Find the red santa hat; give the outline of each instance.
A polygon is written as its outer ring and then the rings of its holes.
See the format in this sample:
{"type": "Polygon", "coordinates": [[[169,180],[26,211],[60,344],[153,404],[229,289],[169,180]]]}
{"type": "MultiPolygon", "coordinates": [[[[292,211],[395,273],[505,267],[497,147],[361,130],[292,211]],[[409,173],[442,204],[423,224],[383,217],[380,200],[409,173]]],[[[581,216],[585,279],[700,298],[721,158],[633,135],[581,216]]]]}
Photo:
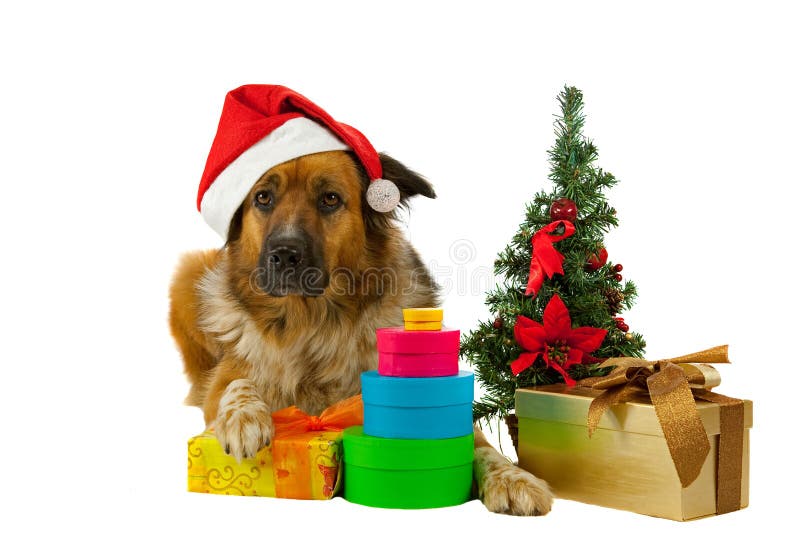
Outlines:
{"type": "Polygon", "coordinates": [[[352,150],[363,166],[371,182],[367,192],[368,204],[378,211],[387,212],[395,208],[399,201],[399,190],[392,182],[382,179],[382,168],[378,154],[366,137],[355,128],[335,120],[326,112],[308,99],[286,87],[275,85],[245,85],[229,92],[226,96],[217,132],[212,145],[198,191],[197,206],[207,223],[225,239],[233,216],[252,187],[265,172],[274,166],[304,155],[335,150],[352,150]]]}

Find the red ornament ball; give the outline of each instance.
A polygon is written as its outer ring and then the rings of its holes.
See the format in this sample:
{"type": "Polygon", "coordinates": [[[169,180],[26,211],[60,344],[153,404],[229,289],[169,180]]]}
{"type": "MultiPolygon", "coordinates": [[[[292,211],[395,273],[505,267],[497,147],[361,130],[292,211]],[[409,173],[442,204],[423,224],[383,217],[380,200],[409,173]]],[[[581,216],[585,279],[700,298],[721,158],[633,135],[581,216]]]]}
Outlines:
{"type": "Polygon", "coordinates": [[[577,218],[577,208],[575,202],[566,198],[561,198],[556,200],[551,204],[550,211],[550,216],[552,221],[563,220],[574,222],[577,218]]]}
{"type": "Polygon", "coordinates": [[[614,265],[614,271],[619,272],[620,272],[623,270],[623,266],[621,264],[618,264],[614,265]]]}
{"type": "Polygon", "coordinates": [[[619,282],[622,281],[623,277],[621,274],[617,273],[614,276],[615,280],[619,282]]]}
{"type": "Polygon", "coordinates": [[[613,317],[614,320],[617,324],[624,323],[624,318],[622,317],[613,317]]]}
{"type": "Polygon", "coordinates": [[[603,246],[597,253],[593,254],[588,258],[588,262],[587,266],[591,271],[595,271],[601,268],[607,262],[608,258],[608,254],[607,250],[603,246]]]}
{"type": "Polygon", "coordinates": [[[617,326],[620,330],[624,332],[628,332],[629,328],[629,327],[627,324],[623,323],[619,323],[617,326]]]}
{"type": "Polygon", "coordinates": [[[501,329],[503,327],[504,323],[504,322],[502,317],[497,317],[496,319],[495,317],[493,324],[493,328],[497,329],[501,329]]]}

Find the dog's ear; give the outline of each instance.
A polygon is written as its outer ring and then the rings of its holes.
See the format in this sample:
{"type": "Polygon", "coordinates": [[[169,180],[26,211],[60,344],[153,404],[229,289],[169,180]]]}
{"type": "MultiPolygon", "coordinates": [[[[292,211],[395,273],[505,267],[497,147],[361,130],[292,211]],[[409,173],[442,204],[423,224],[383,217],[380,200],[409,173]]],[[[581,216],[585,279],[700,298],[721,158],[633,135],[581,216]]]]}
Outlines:
{"type": "Polygon", "coordinates": [[[227,238],[226,245],[234,242],[238,240],[241,234],[242,228],[243,211],[244,205],[242,204],[237,210],[234,215],[229,226],[227,238]]]}
{"type": "Polygon", "coordinates": [[[436,198],[436,195],[431,184],[419,174],[411,170],[403,164],[386,154],[382,152],[379,156],[383,171],[383,178],[392,182],[398,187],[401,197],[400,203],[406,207],[408,199],[416,195],[421,195],[430,198],[436,198]]]}
{"type": "MultiPolygon", "coordinates": [[[[398,161],[384,153],[379,154],[383,172],[382,178],[393,182],[400,192],[400,206],[408,208],[408,201],[412,196],[421,195],[431,198],[437,198],[431,184],[427,180],[398,161]]],[[[387,212],[378,212],[369,206],[366,199],[366,192],[370,181],[363,167],[355,156],[348,152],[354,164],[359,170],[362,182],[362,211],[368,232],[387,228],[392,225],[392,221],[397,218],[397,209],[387,212]]]]}

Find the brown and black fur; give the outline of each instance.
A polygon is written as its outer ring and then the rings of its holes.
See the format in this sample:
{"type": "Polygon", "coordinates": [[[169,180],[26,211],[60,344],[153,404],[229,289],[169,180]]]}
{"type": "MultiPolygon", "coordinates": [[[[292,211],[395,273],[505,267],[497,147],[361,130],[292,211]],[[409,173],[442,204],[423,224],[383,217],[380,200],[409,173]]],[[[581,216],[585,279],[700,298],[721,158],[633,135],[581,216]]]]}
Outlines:
{"type": "MultiPolygon", "coordinates": [[[[182,257],[171,287],[170,328],[181,352],[191,387],[186,403],[202,407],[207,425],[213,426],[224,448],[238,458],[251,456],[272,438],[271,412],[293,404],[314,415],[335,402],[360,392],[359,373],[378,367],[374,329],[402,324],[402,308],[438,306],[439,299],[436,285],[415,250],[396,227],[392,215],[379,213],[366,206],[365,193],[369,181],[359,163],[349,152],[333,151],[300,157],[272,168],[255,184],[232,221],[226,245],[220,250],[190,253],[182,257]],[[318,275],[306,285],[274,274],[290,260],[318,275]],[[284,257],[271,253],[277,240],[288,238],[301,253],[284,257]]],[[[548,512],[551,500],[547,485],[502,458],[479,433],[476,437],[476,470],[479,494],[492,511],[529,515],[548,512]]],[[[381,155],[384,177],[399,186],[402,204],[414,195],[436,197],[430,183],[392,158],[381,155]]]]}

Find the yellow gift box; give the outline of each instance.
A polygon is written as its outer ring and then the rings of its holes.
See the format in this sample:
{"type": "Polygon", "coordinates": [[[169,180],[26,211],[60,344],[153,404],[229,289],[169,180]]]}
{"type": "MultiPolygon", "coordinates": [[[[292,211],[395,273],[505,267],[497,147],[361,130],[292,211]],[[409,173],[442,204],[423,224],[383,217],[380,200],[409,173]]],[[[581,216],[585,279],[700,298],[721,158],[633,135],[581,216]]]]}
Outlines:
{"type": "Polygon", "coordinates": [[[437,331],[442,330],[443,313],[443,309],[439,308],[403,308],[404,325],[404,329],[408,331],[437,331]]]}
{"type": "Polygon", "coordinates": [[[727,347],[719,347],[714,350],[724,349],[725,356],[710,360],[698,356],[707,352],[656,362],[617,359],[621,365],[606,377],[584,381],[582,386],[570,388],[562,384],[519,389],[515,395],[519,434],[518,454],[520,466],[548,482],[558,497],[680,521],[688,520],[746,508],[749,498],[749,430],[752,426],[752,401],[726,398],[706,389],[719,383],[718,372],[708,365],[690,365],[685,362],[727,362],[727,347]]]}
{"type": "Polygon", "coordinates": [[[243,459],[240,463],[233,457],[225,453],[211,429],[189,440],[188,445],[188,490],[192,492],[217,494],[324,500],[331,498],[338,492],[341,480],[342,454],[342,432],[347,427],[363,424],[363,408],[361,397],[357,396],[341,402],[325,410],[319,417],[308,415],[293,406],[272,414],[275,432],[272,444],[261,449],[254,458],[243,459]]]}

